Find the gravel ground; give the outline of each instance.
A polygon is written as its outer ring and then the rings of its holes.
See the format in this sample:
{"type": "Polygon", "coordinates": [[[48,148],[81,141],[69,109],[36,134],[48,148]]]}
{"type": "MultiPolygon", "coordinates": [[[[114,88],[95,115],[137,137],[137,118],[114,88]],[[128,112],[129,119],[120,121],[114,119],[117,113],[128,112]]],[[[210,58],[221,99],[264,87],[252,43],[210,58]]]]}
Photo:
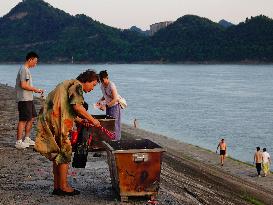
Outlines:
{"type": "MultiPolygon", "coordinates": [[[[120,202],[119,196],[112,189],[106,153],[102,152],[102,157],[97,158],[93,157],[93,153],[89,153],[87,167],[84,169],[78,169],[70,168],[69,173],[69,180],[72,185],[81,191],[81,195],[71,197],[51,196],[53,185],[52,166],[51,162],[30,148],[23,150],[18,150],[14,148],[15,139],[18,116],[15,100],[14,89],[0,84],[0,153],[1,157],[0,168],[0,204],[18,204],[22,205],[37,204],[78,204],[82,205],[87,204],[147,204],[148,198],[142,197],[130,197],[128,203],[120,202]]],[[[257,180],[247,176],[251,179],[237,176],[228,167],[223,169],[213,162],[217,160],[216,155],[202,149],[189,145],[177,142],[168,138],[138,129],[135,129],[127,125],[123,125],[122,130],[122,136],[138,138],[144,136],[162,145],[166,150],[162,161],[161,180],[160,189],[157,198],[160,204],[172,205],[183,204],[187,205],[194,204],[249,204],[242,196],[249,196],[257,198],[265,204],[269,204],[273,201],[272,194],[272,188],[261,186],[257,180]]],[[[35,136],[35,129],[33,129],[32,138],[35,136]]],[[[37,99],[35,104],[40,105],[37,99]]],[[[241,166],[249,166],[238,163],[241,166]]],[[[233,160],[229,159],[228,163],[233,160]]]]}

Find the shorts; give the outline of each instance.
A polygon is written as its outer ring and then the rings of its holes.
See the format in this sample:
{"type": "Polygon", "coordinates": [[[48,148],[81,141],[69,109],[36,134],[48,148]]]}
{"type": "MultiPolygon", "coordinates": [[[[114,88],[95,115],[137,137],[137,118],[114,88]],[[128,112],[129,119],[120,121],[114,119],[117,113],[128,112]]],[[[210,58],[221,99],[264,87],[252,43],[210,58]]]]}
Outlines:
{"type": "Polygon", "coordinates": [[[18,104],[19,117],[19,121],[30,121],[32,118],[37,117],[37,113],[35,109],[35,107],[33,101],[19,101],[18,104]]]}
{"type": "Polygon", "coordinates": [[[226,155],[226,150],[220,150],[220,155],[226,155]]]}

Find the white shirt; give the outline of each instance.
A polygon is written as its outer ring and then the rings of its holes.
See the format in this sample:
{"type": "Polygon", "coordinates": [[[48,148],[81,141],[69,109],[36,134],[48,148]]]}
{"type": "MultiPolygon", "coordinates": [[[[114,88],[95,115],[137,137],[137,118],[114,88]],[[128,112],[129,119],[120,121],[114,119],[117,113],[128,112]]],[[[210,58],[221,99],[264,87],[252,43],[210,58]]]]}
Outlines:
{"type": "Polygon", "coordinates": [[[263,152],[262,155],[263,163],[268,163],[269,161],[270,156],[268,152],[263,152]]]}

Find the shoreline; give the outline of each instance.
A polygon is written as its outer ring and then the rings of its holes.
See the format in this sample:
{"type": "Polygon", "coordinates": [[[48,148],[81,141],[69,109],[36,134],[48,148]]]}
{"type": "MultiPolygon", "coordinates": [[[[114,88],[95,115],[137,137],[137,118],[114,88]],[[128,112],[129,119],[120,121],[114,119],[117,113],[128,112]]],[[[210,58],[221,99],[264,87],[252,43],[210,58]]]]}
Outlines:
{"type": "MultiPolygon", "coordinates": [[[[162,161],[161,178],[160,189],[158,195],[159,204],[235,204],[250,204],[254,201],[264,204],[270,204],[273,200],[273,188],[271,184],[273,180],[273,176],[259,178],[255,176],[256,171],[254,167],[239,161],[228,158],[225,163],[224,167],[219,166],[219,156],[208,150],[157,134],[127,125],[122,124],[122,137],[145,138],[149,139],[162,146],[165,150],[162,161]]],[[[53,187],[53,181],[51,172],[52,166],[50,161],[30,149],[22,150],[18,150],[14,148],[15,139],[18,116],[15,100],[15,93],[13,87],[0,84],[0,152],[1,156],[0,173],[0,204],[92,204],[92,203],[100,205],[109,204],[117,204],[119,200],[118,196],[113,192],[105,152],[101,158],[94,158],[90,152],[88,158],[88,166],[84,169],[76,169],[70,168],[70,183],[82,191],[81,195],[73,197],[64,197],[52,196],[50,193],[53,187]]],[[[148,199],[131,199],[129,204],[143,205],[148,199]]],[[[36,97],[35,102],[37,111],[41,103],[36,97]]],[[[35,138],[35,129],[33,129],[31,138],[35,138]]]]}

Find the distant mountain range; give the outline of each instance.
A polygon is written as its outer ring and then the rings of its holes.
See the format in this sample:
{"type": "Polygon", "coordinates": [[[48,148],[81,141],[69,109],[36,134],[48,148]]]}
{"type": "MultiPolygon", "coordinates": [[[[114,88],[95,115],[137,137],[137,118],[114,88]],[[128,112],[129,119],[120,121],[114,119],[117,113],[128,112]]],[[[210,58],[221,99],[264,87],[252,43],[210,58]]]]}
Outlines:
{"type": "Polygon", "coordinates": [[[147,35],[147,31],[143,31],[135,27],[126,30],[122,30],[105,25],[85,15],[79,15],[73,16],[63,11],[53,7],[49,4],[41,0],[24,0],[16,6],[6,15],[0,18],[0,62],[4,63],[9,62],[22,62],[26,53],[31,50],[36,51],[40,56],[40,61],[49,63],[54,62],[66,63],[70,62],[73,55],[74,62],[83,63],[106,62],[115,62],[119,63],[132,62],[193,62],[197,63],[212,62],[273,62],[273,20],[263,15],[252,17],[237,25],[234,25],[226,21],[221,21],[218,23],[213,22],[208,19],[192,15],[186,15],[178,19],[173,23],[165,28],[160,30],[152,36],[147,35]]]}
{"type": "Polygon", "coordinates": [[[223,19],[219,21],[219,25],[220,25],[225,28],[227,28],[234,25],[234,24],[231,23],[223,19]]]}

